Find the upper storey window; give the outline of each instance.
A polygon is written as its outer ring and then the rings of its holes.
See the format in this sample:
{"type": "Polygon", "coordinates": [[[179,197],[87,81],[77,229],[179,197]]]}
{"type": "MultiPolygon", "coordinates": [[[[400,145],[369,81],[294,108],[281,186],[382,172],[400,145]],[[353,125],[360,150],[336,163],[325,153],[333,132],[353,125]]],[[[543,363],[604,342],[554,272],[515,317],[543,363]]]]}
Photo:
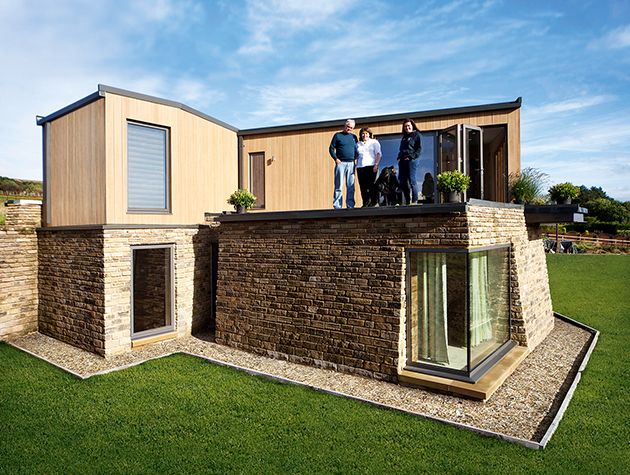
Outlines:
{"type": "Polygon", "coordinates": [[[169,165],[169,138],[170,132],[167,128],[128,122],[127,127],[127,181],[128,211],[133,212],[170,212],[169,184],[170,180],[169,165]]]}

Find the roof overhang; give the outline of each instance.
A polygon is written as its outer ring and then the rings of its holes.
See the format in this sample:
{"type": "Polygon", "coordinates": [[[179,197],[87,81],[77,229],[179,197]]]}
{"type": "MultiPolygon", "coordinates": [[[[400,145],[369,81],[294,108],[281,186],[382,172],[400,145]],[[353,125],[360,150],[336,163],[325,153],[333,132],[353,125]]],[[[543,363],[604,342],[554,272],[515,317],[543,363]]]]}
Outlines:
{"type": "Polygon", "coordinates": [[[37,116],[37,125],[43,125],[74,111],[104,97],[108,94],[112,94],[131,98],[177,108],[233,131],[238,132],[237,128],[233,126],[179,102],[172,101],[148,95],[138,93],[105,85],[99,84],[96,92],[77,101],[45,117],[37,116]]]}

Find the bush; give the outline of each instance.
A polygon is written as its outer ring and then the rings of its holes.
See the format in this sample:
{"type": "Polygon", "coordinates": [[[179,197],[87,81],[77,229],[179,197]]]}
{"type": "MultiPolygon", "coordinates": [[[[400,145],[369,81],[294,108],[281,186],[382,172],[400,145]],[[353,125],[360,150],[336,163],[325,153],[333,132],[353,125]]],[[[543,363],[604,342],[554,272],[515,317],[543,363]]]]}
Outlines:
{"type": "Polygon", "coordinates": [[[471,180],[469,176],[465,175],[458,171],[446,171],[448,172],[443,172],[437,175],[437,187],[440,192],[464,192],[469,188],[471,180]]]}
{"type": "Polygon", "coordinates": [[[236,208],[241,207],[245,209],[249,209],[254,205],[256,201],[256,197],[252,193],[247,190],[239,189],[232,194],[227,201],[228,204],[232,205],[236,208]]]}
{"type": "Polygon", "coordinates": [[[551,199],[557,202],[575,198],[579,195],[579,188],[568,182],[557,184],[549,188],[549,194],[551,199]]]}
{"type": "Polygon", "coordinates": [[[510,193],[515,202],[520,203],[529,203],[544,204],[544,200],[542,197],[544,187],[547,181],[548,175],[532,167],[524,168],[520,173],[510,174],[510,193]]]}

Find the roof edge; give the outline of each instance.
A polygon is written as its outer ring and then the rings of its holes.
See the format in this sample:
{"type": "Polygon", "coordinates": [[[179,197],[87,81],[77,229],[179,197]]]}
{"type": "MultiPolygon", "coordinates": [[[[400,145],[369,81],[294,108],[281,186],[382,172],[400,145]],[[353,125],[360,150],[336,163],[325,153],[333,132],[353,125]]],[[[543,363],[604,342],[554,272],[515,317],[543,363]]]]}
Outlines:
{"type": "Polygon", "coordinates": [[[44,117],[40,116],[35,117],[37,125],[43,125],[89,104],[109,94],[113,94],[168,106],[178,108],[220,126],[228,129],[234,132],[238,132],[238,128],[206,114],[182,103],[130,91],[101,84],[99,84],[97,91],[63,108],[44,117]]]}
{"type": "MultiPolygon", "coordinates": [[[[436,116],[443,116],[456,115],[475,112],[488,112],[500,110],[515,110],[520,108],[522,104],[522,97],[519,96],[516,100],[508,102],[494,103],[490,104],[451,108],[381,115],[361,117],[353,119],[358,123],[364,123],[384,121],[401,120],[408,117],[415,119],[436,116]]],[[[238,135],[243,136],[272,133],[277,132],[282,132],[342,126],[346,119],[341,119],[304,123],[246,129],[239,130],[238,135]]]]}
{"type": "Polygon", "coordinates": [[[100,90],[87,96],[46,116],[36,116],[36,124],[41,126],[56,119],[87,105],[103,97],[100,90]]]}

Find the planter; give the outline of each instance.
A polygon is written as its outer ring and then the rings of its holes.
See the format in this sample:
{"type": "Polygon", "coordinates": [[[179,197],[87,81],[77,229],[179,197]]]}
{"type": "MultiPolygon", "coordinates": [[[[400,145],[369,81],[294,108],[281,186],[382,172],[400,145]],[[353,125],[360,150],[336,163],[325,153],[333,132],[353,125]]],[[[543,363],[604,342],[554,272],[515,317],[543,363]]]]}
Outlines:
{"type": "Polygon", "coordinates": [[[566,198],[560,198],[558,201],[559,204],[571,204],[572,202],[572,198],[570,197],[566,198]]]}
{"type": "Polygon", "coordinates": [[[460,192],[454,191],[448,191],[450,192],[446,192],[446,198],[448,203],[456,203],[460,202],[460,192]]]}
{"type": "Polygon", "coordinates": [[[246,213],[246,208],[243,206],[241,206],[237,205],[236,207],[235,205],[236,213],[241,214],[242,214],[246,213]]]}

